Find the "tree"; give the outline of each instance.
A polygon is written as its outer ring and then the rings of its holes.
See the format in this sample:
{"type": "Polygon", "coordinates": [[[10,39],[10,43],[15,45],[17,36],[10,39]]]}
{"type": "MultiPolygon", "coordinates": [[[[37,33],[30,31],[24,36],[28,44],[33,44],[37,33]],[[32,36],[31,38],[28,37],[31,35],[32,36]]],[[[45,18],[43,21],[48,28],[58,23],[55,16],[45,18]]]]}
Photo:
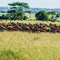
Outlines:
{"type": "Polygon", "coordinates": [[[50,15],[51,13],[52,15],[56,15],[57,14],[53,11],[49,12],[46,12],[50,15]]]}
{"type": "Polygon", "coordinates": [[[58,14],[57,13],[56,18],[59,18],[60,16],[60,14],[58,14]]]}
{"type": "Polygon", "coordinates": [[[44,11],[39,11],[39,12],[35,14],[36,19],[38,20],[47,21],[48,19],[48,14],[44,11]]]}
{"type": "Polygon", "coordinates": [[[47,12],[48,15],[51,16],[50,19],[50,21],[55,21],[56,19],[55,15],[56,17],[56,12],[52,11],[51,12],[47,12]]]}
{"type": "Polygon", "coordinates": [[[23,2],[15,2],[7,4],[12,7],[10,9],[8,12],[10,15],[11,19],[17,20],[15,19],[21,20],[25,19],[25,15],[23,9],[25,8],[29,8],[28,4],[23,2]]]}
{"type": "Polygon", "coordinates": [[[3,14],[4,15],[0,16],[0,19],[8,19],[8,17],[7,16],[3,14]]]}

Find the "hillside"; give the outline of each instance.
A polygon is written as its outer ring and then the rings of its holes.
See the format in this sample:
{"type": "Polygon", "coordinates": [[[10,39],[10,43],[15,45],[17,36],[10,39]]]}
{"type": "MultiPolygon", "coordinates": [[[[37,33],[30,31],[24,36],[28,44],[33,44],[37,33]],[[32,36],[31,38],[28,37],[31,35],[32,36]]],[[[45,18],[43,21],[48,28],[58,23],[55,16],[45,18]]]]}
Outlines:
{"type": "MultiPolygon", "coordinates": [[[[48,8],[31,8],[29,9],[24,9],[24,11],[27,10],[31,10],[33,12],[31,13],[36,13],[41,10],[50,11],[54,11],[58,13],[60,13],[60,8],[56,8],[52,9],[48,8]]],[[[0,7],[0,13],[7,13],[7,11],[11,8],[9,7],[0,7]]]]}

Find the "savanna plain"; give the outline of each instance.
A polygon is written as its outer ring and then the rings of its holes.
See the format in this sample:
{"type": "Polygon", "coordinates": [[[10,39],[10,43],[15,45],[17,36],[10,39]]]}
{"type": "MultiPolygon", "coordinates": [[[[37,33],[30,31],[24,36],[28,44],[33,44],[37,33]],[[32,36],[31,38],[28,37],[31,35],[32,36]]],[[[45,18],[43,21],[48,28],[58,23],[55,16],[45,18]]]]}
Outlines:
{"type": "MultiPolygon", "coordinates": [[[[60,33],[53,33],[47,32],[35,33],[29,32],[31,33],[27,32],[15,31],[2,31],[4,32],[0,32],[0,60],[60,60],[60,33]]],[[[34,24],[35,23],[41,23],[50,24],[50,23],[59,25],[60,23],[60,22],[48,22],[44,21],[46,22],[38,21],[18,21],[20,20],[14,21],[8,21],[2,20],[4,21],[0,21],[0,23],[6,23],[13,22],[18,23],[16,22],[24,23],[28,23],[26,24],[30,23],[34,24]]]]}

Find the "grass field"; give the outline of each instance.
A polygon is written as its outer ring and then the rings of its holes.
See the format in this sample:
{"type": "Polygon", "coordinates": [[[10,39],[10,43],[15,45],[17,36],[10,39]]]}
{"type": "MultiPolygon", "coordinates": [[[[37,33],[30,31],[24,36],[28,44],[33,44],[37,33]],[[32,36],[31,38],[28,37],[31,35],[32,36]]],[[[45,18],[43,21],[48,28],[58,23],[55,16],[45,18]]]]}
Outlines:
{"type": "MultiPolygon", "coordinates": [[[[28,21],[29,19],[32,20],[36,20],[35,14],[24,14],[28,17],[28,21]]],[[[60,17],[56,19],[56,21],[60,21],[60,17]]],[[[49,15],[49,18],[51,18],[51,15],[49,15]]],[[[54,15],[54,19],[56,16],[57,15],[54,15]]]]}
{"type": "MultiPolygon", "coordinates": [[[[43,33],[31,33],[18,31],[14,32],[16,31],[12,32],[13,31],[10,32],[6,31],[4,32],[0,32],[0,60],[60,60],[60,33],[49,33],[43,32],[45,33],[41,32],[43,33]]],[[[47,22],[37,21],[13,21],[10,22],[16,22],[25,23],[41,23],[39,22],[43,23],[47,23],[46,24],[52,23],[50,22],[47,22]]],[[[7,23],[9,22],[11,21],[8,21],[0,21],[0,23],[4,23],[2,22],[7,23]]],[[[52,22],[53,23],[59,25],[60,23],[58,22],[52,22]]]]}
{"type": "Polygon", "coordinates": [[[28,18],[28,20],[31,19],[33,20],[36,19],[35,14],[25,14],[28,18]]]}
{"type": "Polygon", "coordinates": [[[60,21],[60,18],[56,19],[59,21],[60,21]]]}
{"type": "Polygon", "coordinates": [[[49,22],[43,21],[24,21],[18,20],[14,21],[15,20],[9,20],[5,21],[7,20],[3,20],[1,21],[0,19],[0,23],[7,23],[12,22],[17,23],[17,22],[21,23],[25,23],[30,24],[28,23],[34,24],[39,23],[37,24],[41,23],[48,24],[49,26],[50,23],[60,25],[60,22],[53,22],[47,21],[49,22]]]}

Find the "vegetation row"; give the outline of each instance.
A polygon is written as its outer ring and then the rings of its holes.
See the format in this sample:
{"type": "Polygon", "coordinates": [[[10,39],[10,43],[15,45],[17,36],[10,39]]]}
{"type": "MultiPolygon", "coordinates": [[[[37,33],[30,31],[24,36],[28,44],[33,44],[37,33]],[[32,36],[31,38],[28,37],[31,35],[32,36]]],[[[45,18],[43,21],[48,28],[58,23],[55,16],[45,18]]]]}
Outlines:
{"type": "MultiPolygon", "coordinates": [[[[7,4],[10,6],[10,10],[8,10],[6,15],[2,14],[4,15],[0,16],[0,19],[4,19],[13,20],[27,20],[28,18],[25,14],[25,13],[29,13],[31,15],[32,10],[31,12],[29,9],[29,5],[27,3],[21,2],[15,2],[7,4]],[[26,11],[26,9],[27,9],[27,10],[26,11]]],[[[60,14],[53,11],[49,12],[44,11],[40,11],[35,14],[36,20],[49,21],[56,21],[56,19],[60,17],[60,14]]],[[[31,17],[32,16],[30,16],[30,17],[31,17]]]]}

